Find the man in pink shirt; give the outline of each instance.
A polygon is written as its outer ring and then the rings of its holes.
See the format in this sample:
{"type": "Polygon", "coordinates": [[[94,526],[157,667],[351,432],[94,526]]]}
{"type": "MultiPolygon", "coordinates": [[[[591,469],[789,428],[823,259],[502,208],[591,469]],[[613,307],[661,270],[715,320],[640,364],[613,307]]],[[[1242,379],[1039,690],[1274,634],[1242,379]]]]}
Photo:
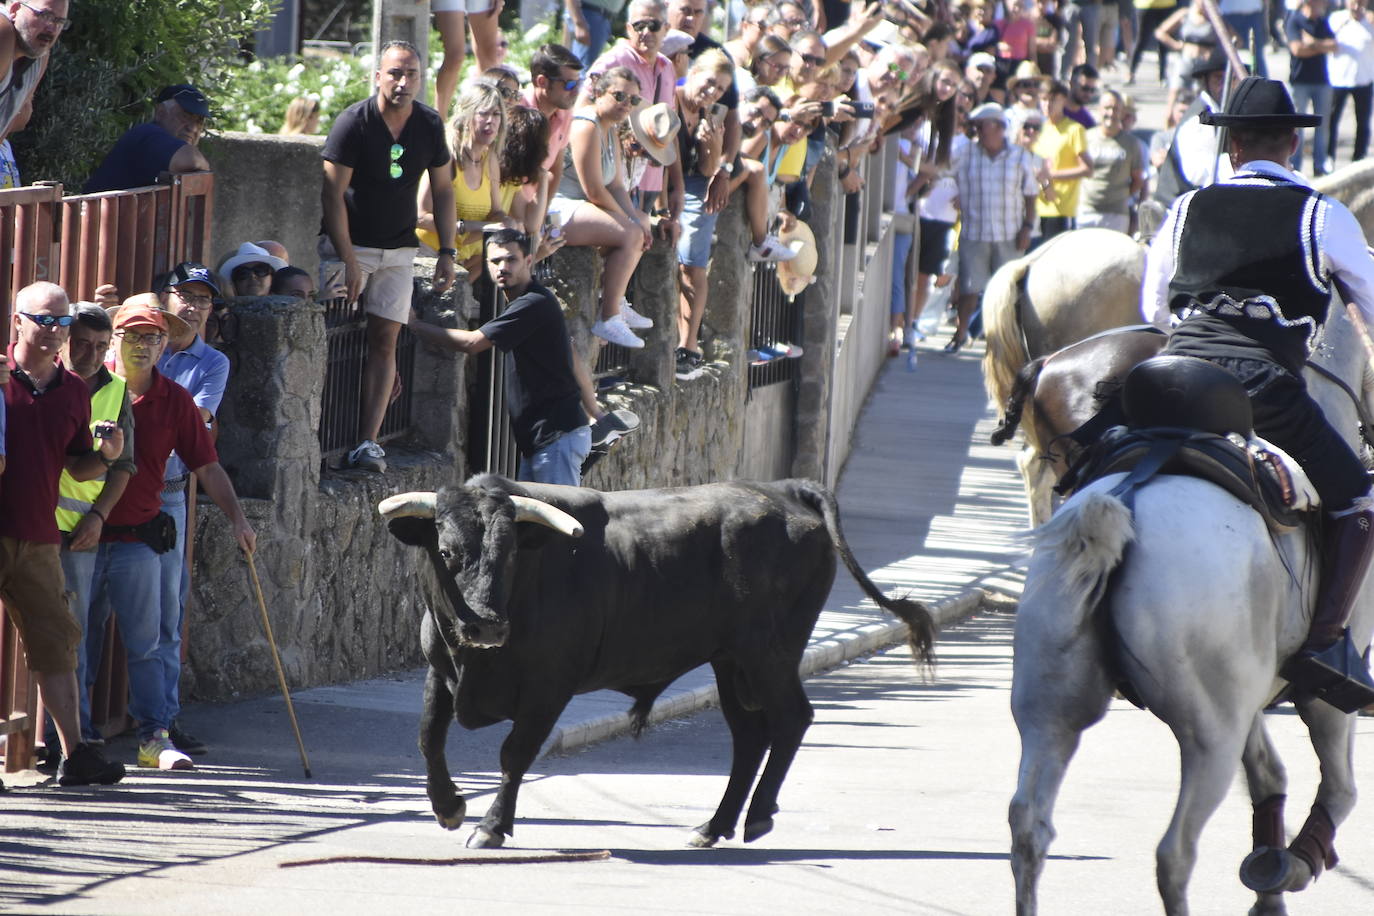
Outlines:
{"type": "Polygon", "coordinates": [[[539,199],[547,201],[558,186],[562,174],[563,152],[568,143],[573,108],[582,82],[581,63],[571,51],[561,45],[550,43],[540,47],[530,59],[531,85],[523,97],[523,104],[538,110],[547,118],[549,127],[548,150],[543,166],[547,179],[544,190],[539,199]]]}
{"type": "MultiPolygon", "coordinates": [[[[676,108],[674,91],[676,75],[672,62],[659,52],[667,32],[667,7],[661,0],[632,0],[628,7],[626,37],[594,62],[587,74],[597,74],[616,66],[625,66],[638,77],[646,106],[663,102],[676,108]]],[[[647,211],[655,211],[655,200],[664,186],[664,167],[651,162],[640,179],[637,189],[641,194],[641,206],[647,211]]],[[[680,162],[675,162],[668,168],[669,176],[668,222],[675,226],[683,205],[684,191],[680,162]]]]}

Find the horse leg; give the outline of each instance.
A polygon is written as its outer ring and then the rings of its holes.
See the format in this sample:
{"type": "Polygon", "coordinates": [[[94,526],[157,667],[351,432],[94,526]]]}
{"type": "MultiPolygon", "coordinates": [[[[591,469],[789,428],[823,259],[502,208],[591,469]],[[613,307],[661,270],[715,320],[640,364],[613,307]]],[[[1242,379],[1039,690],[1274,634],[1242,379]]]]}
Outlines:
{"type": "Polygon", "coordinates": [[[714,846],[720,838],[732,839],[736,825],[758,770],[768,749],[767,722],[763,711],[747,709],[741,699],[736,679],[739,669],[732,660],[722,659],[713,662],[721,708],[732,738],[732,761],[726,789],[712,818],[695,829],[689,846],[703,848],[714,846]]]}
{"type": "Polygon", "coordinates": [[[1052,513],[1052,488],[1054,482],[1039,451],[1027,445],[1017,454],[1017,465],[1022,477],[1026,493],[1030,516],[1030,524],[1032,528],[1038,527],[1049,519],[1052,513]]]}
{"type": "Polygon", "coordinates": [[[1172,916],[1185,916],[1188,911],[1186,891],[1197,856],[1197,843],[1203,828],[1224,798],[1234,775],[1235,763],[1242,755],[1246,745],[1247,731],[1242,723],[1227,723],[1214,715],[1211,722],[1198,718],[1185,723],[1169,722],[1179,743],[1181,760],[1181,776],[1179,798],[1169,827],[1157,848],[1157,884],[1166,912],[1172,916]]]}
{"type": "Polygon", "coordinates": [[[1306,725],[1320,764],[1321,778],[1316,798],[1306,821],[1290,845],[1252,853],[1242,871],[1242,880],[1249,888],[1270,893],[1301,891],[1326,869],[1334,867],[1338,860],[1334,847],[1335,830],[1348,816],[1356,801],[1353,766],[1354,717],[1310,696],[1297,702],[1298,712],[1306,725]]]}
{"type": "MultiPolygon", "coordinates": [[[[1266,849],[1281,849],[1285,841],[1284,815],[1287,781],[1286,771],[1271,741],[1265,726],[1264,715],[1260,713],[1256,715],[1247,738],[1242,758],[1253,809],[1252,828],[1254,854],[1266,849]]],[[[1281,893],[1258,893],[1256,901],[1248,916],[1281,916],[1287,911],[1281,893]]],[[[1242,864],[1242,883],[1247,883],[1245,876],[1246,866],[1242,864]]]]}
{"type": "Polygon", "coordinates": [[[773,827],[773,816],[778,810],[777,800],[783,782],[805,734],[814,718],[814,713],[797,672],[797,664],[784,664],[779,670],[756,673],[756,683],[755,687],[764,706],[767,720],[769,748],[767,762],[753,794],[744,828],[744,842],[751,842],[771,831],[773,827]]]}
{"type": "Polygon", "coordinates": [[[1055,836],[1052,820],[1053,808],[1071,756],[1075,753],[1082,732],[1104,715],[1113,689],[1098,659],[1102,657],[1101,643],[1088,628],[1067,644],[1048,639],[1036,639],[1029,626],[1024,633],[1018,623],[1016,658],[1013,677],[1012,710],[1022,743],[1017,789],[1010,804],[1008,817],[1012,836],[1011,863],[1015,882],[1017,914],[1029,916],[1037,912],[1036,889],[1050,842],[1055,836]]]}
{"type": "Polygon", "coordinates": [[[495,798],[487,813],[469,838],[466,845],[470,848],[497,848],[503,845],[506,836],[513,835],[513,822],[518,793],[523,778],[554,726],[566,703],[550,702],[546,699],[523,704],[525,708],[517,711],[511,731],[503,743],[500,751],[501,781],[495,798]],[[537,708],[537,712],[528,711],[531,706],[537,708]]]}

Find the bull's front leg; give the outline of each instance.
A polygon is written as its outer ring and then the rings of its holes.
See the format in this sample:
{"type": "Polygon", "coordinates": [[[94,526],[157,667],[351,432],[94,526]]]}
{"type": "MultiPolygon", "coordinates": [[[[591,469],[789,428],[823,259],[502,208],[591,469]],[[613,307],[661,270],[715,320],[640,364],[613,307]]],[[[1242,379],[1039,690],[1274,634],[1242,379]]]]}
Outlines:
{"type": "Polygon", "coordinates": [[[454,713],[453,696],[444,675],[431,666],[426,679],[418,745],[426,763],[426,789],[436,818],[441,826],[450,830],[457,829],[464,820],[466,804],[450,776],[445,753],[446,738],[454,713]]]}
{"type": "Polygon", "coordinates": [[[502,773],[500,787],[490,808],[467,842],[469,848],[496,848],[502,846],[507,836],[513,835],[513,821],[519,789],[525,775],[554,726],[566,703],[567,700],[532,711],[527,708],[517,712],[511,731],[502,745],[500,757],[502,773]]]}

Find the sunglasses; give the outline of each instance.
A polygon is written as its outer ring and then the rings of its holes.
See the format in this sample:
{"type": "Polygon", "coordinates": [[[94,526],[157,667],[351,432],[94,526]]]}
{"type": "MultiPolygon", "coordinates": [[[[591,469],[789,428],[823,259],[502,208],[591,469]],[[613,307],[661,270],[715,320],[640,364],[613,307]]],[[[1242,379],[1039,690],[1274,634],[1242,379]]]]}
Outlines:
{"type": "Polygon", "coordinates": [[[495,87],[502,98],[507,101],[513,101],[519,98],[520,94],[518,90],[507,86],[499,86],[495,87]]]}
{"type": "Polygon", "coordinates": [[[236,279],[239,278],[245,278],[250,274],[255,277],[260,279],[271,275],[273,271],[269,265],[260,263],[240,265],[233,270],[231,276],[236,279]]]}
{"type": "Polygon", "coordinates": [[[574,91],[579,88],[583,81],[582,76],[574,80],[569,80],[562,83],[562,88],[566,91],[574,91]]]}
{"type": "Polygon", "coordinates": [[[825,58],[823,57],[813,55],[801,54],[800,57],[805,64],[815,67],[822,66],[825,62],[825,58]]]}
{"type": "Polygon", "coordinates": [[[621,91],[612,91],[608,93],[617,103],[625,103],[628,101],[632,108],[638,106],[643,100],[641,96],[631,94],[621,91]]]}
{"type": "Polygon", "coordinates": [[[797,29],[808,25],[809,23],[806,19],[796,18],[785,18],[780,20],[779,19],[780,24],[790,28],[797,29]]]}
{"type": "Polygon", "coordinates": [[[630,27],[637,32],[642,32],[657,33],[662,29],[664,24],[661,20],[653,19],[647,19],[645,20],[640,20],[630,23],[630,27]]]}
{"type": "Polygon", "coordinates": [[[44,328],[61,327],[65,328],[71,326],[75,320],[75,316],[69,315],[58,316],[43,314],[35,314],[21,311],[20,314],[32,321],[39,326],[44,328]]]}
{"type": "Polygon", "coordinates": [[[125,330],[117,331],[112,335],[133,346],[146,345],[155,346],[161,343],[165,336],[162,332],[143,334],[125,330]]]}
{"type": "Polygon", "coordinates": [[[894,62],[890,62],[888,65],[888,70],[893,73],[895,73],[900,81],[906,81],[908,78],[908,73],[898,64],[894,62]]]}
{"type": "Polygon", "coordinates": [[[1041,125],[1039,124],[1027,123],[1022,126],[1022,131],[1034,133],[1041,131],[1041,125]]]}
{"type": "Polygon", "coordinates": [[[393,179],[399,179],[403,173],[399,160],[405,154],[405,148],[400,144],[393,144],[390,148],[389,154],[391,159],[389,170],[390,177],[393,179]]]}

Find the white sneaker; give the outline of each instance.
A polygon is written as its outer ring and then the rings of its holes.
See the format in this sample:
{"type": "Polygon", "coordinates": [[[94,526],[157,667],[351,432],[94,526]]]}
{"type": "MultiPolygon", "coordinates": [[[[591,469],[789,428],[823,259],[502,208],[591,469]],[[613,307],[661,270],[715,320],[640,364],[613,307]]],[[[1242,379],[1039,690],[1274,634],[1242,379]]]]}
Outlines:
{"type": "Polygon", "coordinates": [[[797,251],[783,244],[776,236],[766,235],[763,241],[759,244],[750,246],[747,256],[750,262],[776,262],[789,261],[797,257],[797,251]]]}
{"type": "Polygon", "coordinates": [[[148,741],[141,744],[138,751],[138,765],[142,768],[151,768],[163,770],[186,770],[193,769],[194,765],[190,757],[175,748],[166,729],[158,729],[148,741]]]}
{"type": "Polygon", "coordinates": [[[622,316],[617,315],[595,322],[590,329],[593,334],[610,342],[629,348],[636,349],[645,347],[645,342],[631,331],[622,316]]]}
{"type": "Polygon", "coordinates": [[[634,330],[642,330],[651,328],[655,325],[653,320],[638,313],[626,299],[622,299],[620,305],[620,316],[624,321],[627,327],[634,330]]]}
{"type": "Polygon", "coordinates": [[[377,443],[371,440],[365,440],[347,454],[347,465],[379,473],[384,473],[386,469],[385,452],[377,443]]]}

